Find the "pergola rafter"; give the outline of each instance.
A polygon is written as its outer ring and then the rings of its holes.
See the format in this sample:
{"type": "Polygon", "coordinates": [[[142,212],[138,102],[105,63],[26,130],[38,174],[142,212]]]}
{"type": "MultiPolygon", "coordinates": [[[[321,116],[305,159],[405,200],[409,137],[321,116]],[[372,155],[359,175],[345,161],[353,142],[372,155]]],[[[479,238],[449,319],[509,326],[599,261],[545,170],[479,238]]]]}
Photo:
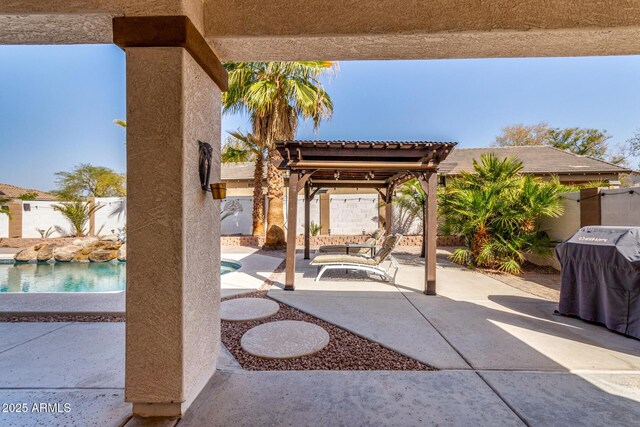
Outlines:
{"type": "Polygon", "coordinates": [[[289,172],[288,220],[285,289],[294,290],[298,193],[304,189],[305,219],[304,250],[304,258],[309,260],[310,232],[310,202],[321,188],[368,188],[375,189],[385,201],[385,225],[387,233],[391,233],[393,191],[399,185],[416,177],[427,196],[424,215],[425,221],[424,231],[425,257],[425,294],[436,295],[436,201],[437,171],[440,162],[444,160],[457,143],[453,142],[440,142],[418,141],[407,142],[389,141],[278,141],[275,146],[283,159],[275,166],[289,172]]]}

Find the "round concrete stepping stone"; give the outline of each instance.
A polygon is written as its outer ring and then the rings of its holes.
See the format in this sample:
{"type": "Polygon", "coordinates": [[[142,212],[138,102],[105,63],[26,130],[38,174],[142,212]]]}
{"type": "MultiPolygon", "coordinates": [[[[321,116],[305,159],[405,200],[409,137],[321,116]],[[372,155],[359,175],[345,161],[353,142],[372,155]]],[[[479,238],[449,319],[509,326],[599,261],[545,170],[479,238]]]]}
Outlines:
{"type": "Polygon", "coordinates": [[[276,302],[268,299],[260,298],[240,298],[224,301],[221,304],[221,319],[228,321],[246,321],[263,319],[271,316],[278,312],[280,306],[276,302]]]}
{"type": "Polygon", "coordinates": [[[300,357],[316,353],[328,345],[330,338],[328,332],[321,327],[308,322],[287,320],[267,323],[254,327],[245,333],[241,339],[241,348],[253,356],[271,359],[286,359],[300,357]]]}

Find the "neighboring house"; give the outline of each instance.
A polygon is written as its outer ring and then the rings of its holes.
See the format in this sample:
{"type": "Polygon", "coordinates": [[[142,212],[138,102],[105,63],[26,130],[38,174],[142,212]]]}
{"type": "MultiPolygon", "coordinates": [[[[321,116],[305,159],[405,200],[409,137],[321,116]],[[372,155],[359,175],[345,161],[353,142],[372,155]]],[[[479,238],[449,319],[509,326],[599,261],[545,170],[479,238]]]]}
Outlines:
{"type": "Polygon", "coordinates": [[[620,181],[621,175],[632,173],[630,169],[613,164],[587,156],[581,156],[552,147],[544,146],[519,146],[515,147],[469,148],[454,149],[445,161],[441,163],[439,171],[453,177],[463,171],[473,172],[473,159],[479,159],[482,154],[493,153],[500,157],[514,157],[523,162],[523,173],[544,177],[558,176],[562,183],[585,183],[593,181],[620,181]]]}
{"type": "Polygon", "coordinates": [[[38,190],[24,188],[8,184],[0,183],[0,199],[19,199],[23,195],[29,193],[33,193],[36,195],[35,200],[40,201],[54,201],[58,198],[53,194],[38,190]]]}
{"type": "Polygon", "coordinates": [[[57,200],[56,195],[42,191],[33,189],[29,189],[8,184],[0,183],[0,207],[9,211],[10,215],[0,214],[0,238],[9,237],[23,237],[22,229],[23,227],[23,210],[30,209],[31,205],[43,202],[52,202],[57,200]],[[20,198],[28,194],[36,196],[28,201],[22,201],[20,198]]]}

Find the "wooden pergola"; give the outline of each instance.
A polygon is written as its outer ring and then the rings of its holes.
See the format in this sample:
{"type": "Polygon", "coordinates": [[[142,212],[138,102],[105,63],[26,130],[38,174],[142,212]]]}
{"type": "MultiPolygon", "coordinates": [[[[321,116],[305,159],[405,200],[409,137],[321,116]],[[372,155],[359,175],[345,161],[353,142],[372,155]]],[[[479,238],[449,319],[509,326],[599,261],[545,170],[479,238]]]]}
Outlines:
{"type": "Polygon", "coordinates": [[[425,141],[411,142],[381,141],[278,141],[275,146],[283,159],[276,167],[289,172],[288,218],[286,262],[285,290],[294,290],[298,193],[304,189],[305,218],[304,239],[304,258],[309,260],[310,232],[310,202],[321,188],[366,188],[375,189],[385,202],[385,225],[387,234],[391,234],[392,220],[392,201],[394,190],[397,186],[416,177],[427,196],[424,215],[425,222],[423,239],[426,245],[424,294],[436,295],[436,193],[438,164],[444,160],[455,146],[456,142],[429,142],[425,141]]]}

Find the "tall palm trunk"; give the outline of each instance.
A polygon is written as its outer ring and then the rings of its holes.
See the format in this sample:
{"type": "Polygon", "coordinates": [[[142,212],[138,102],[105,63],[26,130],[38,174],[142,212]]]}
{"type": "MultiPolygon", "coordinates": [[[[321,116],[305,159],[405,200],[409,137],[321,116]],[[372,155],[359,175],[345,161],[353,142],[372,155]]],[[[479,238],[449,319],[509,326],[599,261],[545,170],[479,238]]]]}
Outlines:
{"type": "Polygon", "coordinates": [[[263,178],[264,170],[264,159],[262,153],[256,155],[254,175],[253,206],[252,217],[253,221],[252,234],[257,237],[264,237],[264,197],[263,190],[264,176],[263,178]]]}
{"type": "Polygon", "coordinates": [[[267,196],[269,205],[267,212],[267,231],[265,244],[265,248],[270,249],[282,249],[286,244],[284,225],[283,195],[284,181],[282,172],[276,168],[274,162],[279,162],[281,157],[274,147],[270,146],[268,150],[267,179],[267,196]]]}

